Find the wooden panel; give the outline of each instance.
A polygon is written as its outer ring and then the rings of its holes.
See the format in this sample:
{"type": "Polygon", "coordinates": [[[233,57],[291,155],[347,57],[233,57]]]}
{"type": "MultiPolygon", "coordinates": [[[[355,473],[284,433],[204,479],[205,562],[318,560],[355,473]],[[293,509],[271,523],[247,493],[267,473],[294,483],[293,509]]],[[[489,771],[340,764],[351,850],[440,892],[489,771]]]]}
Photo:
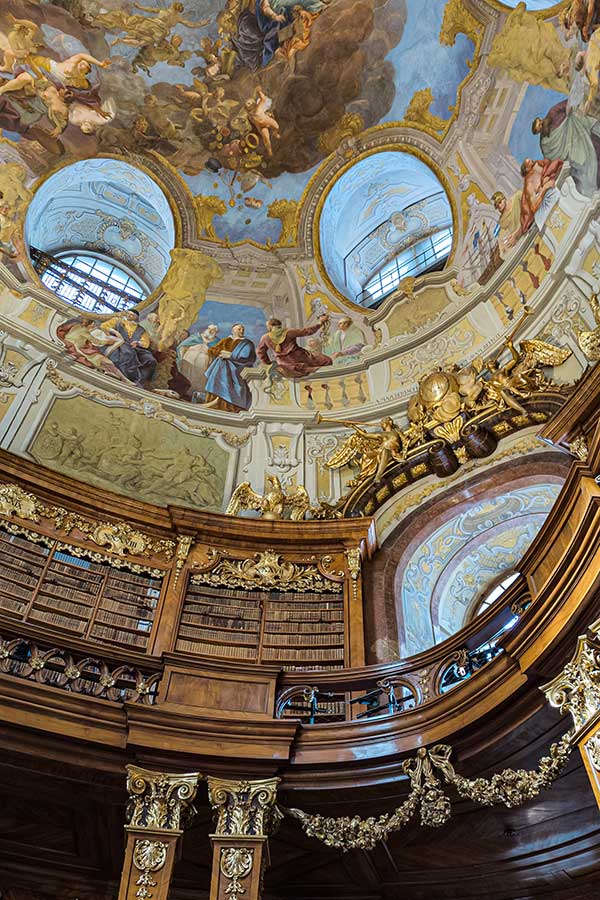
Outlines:
{"type": "Polygon", "coordinates": [[[234,712],[240,717],[273,719],[275,692],[278,669],[271,667],[254,668],[250,665],[240,670],[238,666],[223,667],[223,664],[205,665],[189,658],[182,660],[174,655],[168,655],[159,695],[160,708],[171,708],[179,712],[187,711],[191,714],[219,715],[234,712]]]}

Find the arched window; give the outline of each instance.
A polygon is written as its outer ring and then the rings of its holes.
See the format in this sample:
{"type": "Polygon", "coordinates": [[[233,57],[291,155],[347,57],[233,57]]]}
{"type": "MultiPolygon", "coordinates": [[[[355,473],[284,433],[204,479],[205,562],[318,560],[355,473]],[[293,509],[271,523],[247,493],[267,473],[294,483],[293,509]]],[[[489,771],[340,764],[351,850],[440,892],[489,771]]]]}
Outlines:
{"type": "Polygon", "coordinates": [[[512,572],[505,576],[490,590],[486,592],[476,605],[470,617],[471,618],[477,617],[490,607],[493,603],[501,597],[508,588],[519,576],[519,572],[512,572]]]}
{"type": "Polygon", "coordinates": [[[88,252],[73,252],[52,256],[31,246],[30,253],[33,264],[43,283],[59,297],[74,306],[87,311],[97,313],[108,313],[129,308],[140,302],[148,294],[148,290],[139,279],[111,260],[88,252]]]}
{"type": "Polygon", "coordinates": [[[452,247],[452,227],[445,227],[418,241],[396,256],[371,278],[356,298],[356,302],[368,306],[373,306],[394,291],[402,279],[419,275],[442,267],[448,258],[452,247]]]}

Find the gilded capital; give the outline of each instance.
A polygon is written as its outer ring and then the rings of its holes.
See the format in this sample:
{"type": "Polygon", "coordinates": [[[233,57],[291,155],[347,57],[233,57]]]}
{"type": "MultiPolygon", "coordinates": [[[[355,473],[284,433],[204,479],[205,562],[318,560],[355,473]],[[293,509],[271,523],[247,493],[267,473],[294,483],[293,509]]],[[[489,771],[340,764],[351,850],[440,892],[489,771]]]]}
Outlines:
{"type": "Polygon", "coordinates": [[[282,817],[276,805],[276,791],[280,779],[276,777],[263,780],[227,780],[214,777],[207,777],[209,800],[216,816],[216,824],[215,831],[216,835],[266,837],[276,829],[282,817]]]}
{"type": "Polygon", "coordinates": [[[600,711],[600,621],[590,628],[590,634],[579,637],[576,650],[571,660],[557,677],[541,688],[550,704],[560,709],[561,713],[570,713],[577,733],[586,726],[600,711]]]}
{"type": "Polygon", "coordinates": [[[188,817],[194,813],[193,801],[196,794],[200,773],[171,774],[152,771],[129,765],[128,769],[127,788],[130,800],[129,815],[129,826],[140,828],[170,831],[181,831],[188,817]]]}

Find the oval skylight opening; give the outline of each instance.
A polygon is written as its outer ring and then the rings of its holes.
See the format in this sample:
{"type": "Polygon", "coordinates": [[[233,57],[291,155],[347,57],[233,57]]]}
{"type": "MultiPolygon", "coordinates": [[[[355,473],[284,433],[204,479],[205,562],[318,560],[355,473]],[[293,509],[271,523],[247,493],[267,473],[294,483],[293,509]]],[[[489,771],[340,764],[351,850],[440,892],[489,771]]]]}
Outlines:
{"type": "Polygon", "coordinates": [[[347,298],[366,307],[376,306],[396,289],[403,279],[443,268],[452,248],[452,211],[448,197],[439,179],[427,165],[413,155],[399,151],[385,151],[365,158],[354,165],[339,178],[325,198],[319,224],[319,236],[322,261],[333,284],[347,298]]]}
{"type": "Polygon", "coordinates": [[[160,284],[170,265],[170,253],[175,243],[175,227],[167,198],[152,178],[131,164],[113,159],[80,160],[62,169],[41,185],[30,204],[25,221],[25,240],[30,249],[31,260],[43,283],[59,297],[75,307],[96,313],[107,313],[136,305],[160,284]]]}

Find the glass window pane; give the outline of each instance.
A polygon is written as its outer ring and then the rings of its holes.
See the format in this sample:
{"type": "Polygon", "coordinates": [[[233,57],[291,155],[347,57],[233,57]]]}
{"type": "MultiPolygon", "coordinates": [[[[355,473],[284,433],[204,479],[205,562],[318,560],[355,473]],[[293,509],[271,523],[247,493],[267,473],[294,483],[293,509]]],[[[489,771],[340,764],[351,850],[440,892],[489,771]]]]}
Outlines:
{"type": "Polygon", "coordinates": [[[112,262],[100,259],[91,254],[69,254],[55,259],[32,248],[32,258],[39,269],[42,283],[64,300],[87,311],[107,313],[130,308],[146,296],[146,292],[133,276],[123,270],[112,262]]]}

